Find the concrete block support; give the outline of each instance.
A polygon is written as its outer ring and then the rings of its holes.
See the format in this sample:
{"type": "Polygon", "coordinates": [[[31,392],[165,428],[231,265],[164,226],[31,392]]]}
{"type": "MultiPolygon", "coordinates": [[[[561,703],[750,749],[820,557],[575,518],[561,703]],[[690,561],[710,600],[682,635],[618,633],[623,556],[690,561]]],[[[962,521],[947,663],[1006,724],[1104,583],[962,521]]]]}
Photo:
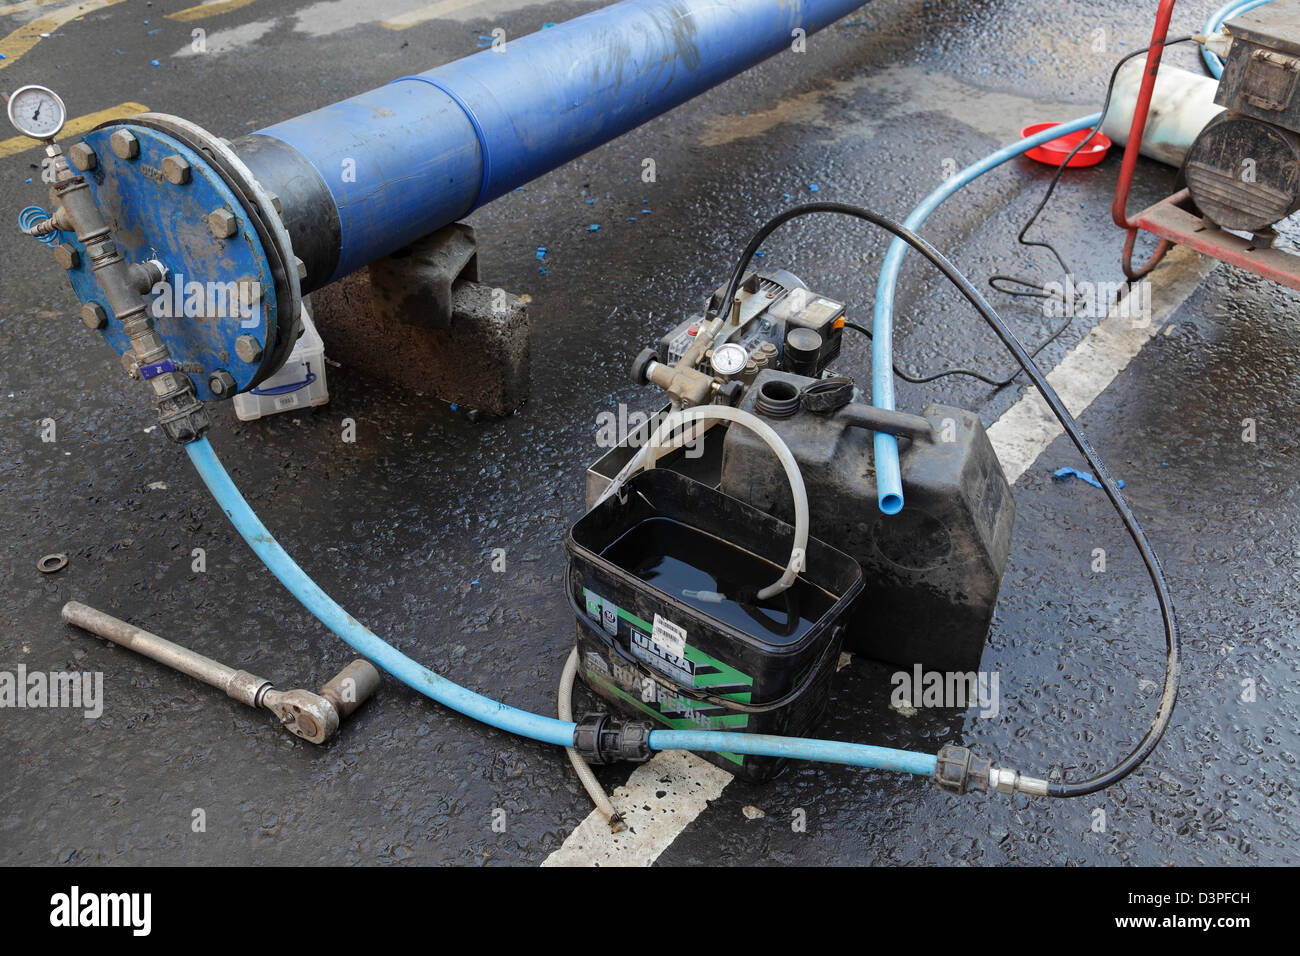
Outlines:
{"type": "Polygon", "coordinates": [[[526,306],[519,297],[476,281],[476,263],[464,249],[463,233],[444,231],[311,293],[314,319],[326,346],[326,354],[345,367],[455,403],[495,414],[508,414],[524,403],[529,391],[529,334],[526,306]],[[461,251],[455,260],[463,267],[459,277],[450,277],[443,252],[450,246],[461,251]]]}

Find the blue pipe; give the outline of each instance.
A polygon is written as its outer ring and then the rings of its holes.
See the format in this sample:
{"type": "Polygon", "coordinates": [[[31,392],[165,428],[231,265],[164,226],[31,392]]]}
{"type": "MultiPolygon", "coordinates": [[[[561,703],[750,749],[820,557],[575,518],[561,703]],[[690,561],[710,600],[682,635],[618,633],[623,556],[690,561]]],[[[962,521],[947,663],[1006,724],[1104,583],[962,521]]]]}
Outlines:
{"type": "MultiPolygon", "coordinates": [[[[576,723],[519,710],[466,689],[411,659],[358,622],[317,585],[283,549],[247,503],[220,462],[207,437],[185,445],[191,461],[222,510],[262,562],[311,613],[352,648],[414,690],[462,714],[503,730],[545,743],[571,747],[576,723]]],[[[935,756],[874,746],[813,739],[705,731],[651,731],[650,748],[657,750],[717,751],[838,763],[931,776],[936,762],[935,756]]]]}
{"type": "MultiPolygon", "coordinates": [[[[507,41],[501,53],[486,50],[259,131],[292,147],[319,173],[339,214],[340,247],[332,277],[313,277],[315,286],[340,277],[467,215],[470,211],[673,108],[771,56],[790,49],[796,28],[812,34],[863,5],[866,0],[625,0],[536,33],[507,41]]],[[[642,174],[639,162],[629,166],[633,176],[642,174]]]]}
{"type": "MultiPolygon", "coordinates": [[[[877,286],[873,319],[872,366],[873,404],[878,408],[894,410],[895,406],[893,367],[893,307],[898,277],[908,244],[895,238],[886,254],[877,286]]],[[[1074,131],[1091,127],[1101,120],[1101,113],[1095,113],[1053,127],[1003,148],[960,171],[924,199],[903,222],[909,229],[916,231],[943,201],[983,174],[1037,146],[1074,131]]],[[[878,431],[873,435],[878,504],[883,513],[893,515],[902,510],[904,503],[897,439],[893,435],[878,431]]]]}
{"type": "MultiPolygon", "coordinates": [[[[1219,32],[1227,20],[1273,1],[1271,0],[1234,0],[1212,14],[1202,28],[1202,34],[1208,35],[1219,32]]],[[[1220,78],[1223,71],[1223,60],[1206,48],[1202,46],[1201,55],[1209,72],[1216,78],[1220,78]]]]}
{"type": "Polygon", "coordinates": [[[926,776],[932,776],[937,762],[934,755],[866,745],[814,739],[730,732],[680,730],[655,730],[649,735],[651,749],[663,750],[718,751],[738,754],[830,762],[926,776]]]}
{"type": "Polygon", "coordinates": [[[247,503],[220,462],[206,437],[185,445],[189,457],[212,494],[233,525],[265,565],[306,608],[347,644],[408,686],[450,708],[489,725],[539,741],[564,746],[572,745],[575,724],[518,710],[465,689],[412,660],[359,623],[318,586],[283,549],[247,503]]]}

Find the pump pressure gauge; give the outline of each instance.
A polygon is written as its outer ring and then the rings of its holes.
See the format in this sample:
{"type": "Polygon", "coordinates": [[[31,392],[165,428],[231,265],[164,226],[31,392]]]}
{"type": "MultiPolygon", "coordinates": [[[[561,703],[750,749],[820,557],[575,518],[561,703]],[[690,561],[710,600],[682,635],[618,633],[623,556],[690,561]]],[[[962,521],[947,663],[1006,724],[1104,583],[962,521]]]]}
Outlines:
{"type": "Polygon", "coordinates": [[[712,351],[711,366],[716,374],[726,377],[738,375],[744,370],[748,361],[748,353],[743,346],[735,343],[727,343],[712,351]]]}
{"type": "Polygon", "coordinates": [[[62,99],[50,89],[37,85],[28,85],[17,89],[8,99],[7,112],[11,124],[23,134],[38,140],[51,140],[63,129],[66,118],[66,110],[62,99]]]}

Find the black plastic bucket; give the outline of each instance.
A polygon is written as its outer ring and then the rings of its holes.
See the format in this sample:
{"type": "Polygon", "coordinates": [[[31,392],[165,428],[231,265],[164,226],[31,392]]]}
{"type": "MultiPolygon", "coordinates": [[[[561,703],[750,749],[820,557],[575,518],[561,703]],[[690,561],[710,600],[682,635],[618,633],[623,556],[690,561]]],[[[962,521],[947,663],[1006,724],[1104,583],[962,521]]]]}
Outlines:
{"type": "MultiPolygon", "coordinates": [[[[578,621],[579,675],[587,686],[622,712],[673,729],[701,729],[800,736],[808,734],[824,713],[839,654],[847,611],[864,585],[857,561],[818,540],[809,538],[804,572],[785,596],[759,603],[753,592],[779,578],[788,560],[794,536],[793,526],[676,472],[654,469],[634,475],[620,490],[584,515],[565,536],[569,559],[565,586],[578,621]],[[734,599],[722,602],[699,599],[700,592],[677,586],[690,577],[717,581],[734,599]]],[[[747,780],[762,781],[776,773],[784,762],[775,758],[706,753],[703,757],[747,780]]]]}

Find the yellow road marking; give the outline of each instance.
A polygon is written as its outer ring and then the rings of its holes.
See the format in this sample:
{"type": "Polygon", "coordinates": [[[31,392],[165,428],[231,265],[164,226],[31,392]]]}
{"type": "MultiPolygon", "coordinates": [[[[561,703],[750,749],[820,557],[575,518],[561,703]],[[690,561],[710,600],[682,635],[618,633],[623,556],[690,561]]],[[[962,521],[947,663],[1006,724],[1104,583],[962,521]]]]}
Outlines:
{"type": "MultiPolygon", "coordinates": [[[[106,121],[148,111],[145,105],[133,102],[125,102],[112,107],[91,113],[69,120],[60,136],[62,138],[79,136],[106,121]]],[[[25,136],[18,136],[0,141],[0,159],[28,150],[41,148],[41,144],[25,136]]]]}
{"type": "Polygon", "coordinates": [[[8,16],[58,4],[68,0],[22,0],[22,2],[0,4],[0,16],[8,16]]]}
{"type": "Polygon", "coordinates": [[[397,16],[381,22],[382,27],[392,30],[403,30],[433,19],[470,7],[478,5],[481,0],[441,0],[432,4],[397,16]]]}
{"type": "MultiPolygon", "coordinates": [[[[82,0],[68,6],[51,10],[49,14],[32,21],[14,30],[0,40],[0,52],[5,58],[0,60],[0,71],[14,63],[33,48],[42,39],[41,34],[53,32],[70,20],[81,16],[91,11],[123,2],[123,0],[82,0]]],[[[7,10],[1,12],[12,12],[7,10]]]]}
{"type": "Polygon", "coordinates": [[[167,19],[178,21],[191,21],[222,14],[245,7],[251,4],[255,0],[215,0],[215,2],[202,3],[198,5],[165,15],[167,19]]]}

